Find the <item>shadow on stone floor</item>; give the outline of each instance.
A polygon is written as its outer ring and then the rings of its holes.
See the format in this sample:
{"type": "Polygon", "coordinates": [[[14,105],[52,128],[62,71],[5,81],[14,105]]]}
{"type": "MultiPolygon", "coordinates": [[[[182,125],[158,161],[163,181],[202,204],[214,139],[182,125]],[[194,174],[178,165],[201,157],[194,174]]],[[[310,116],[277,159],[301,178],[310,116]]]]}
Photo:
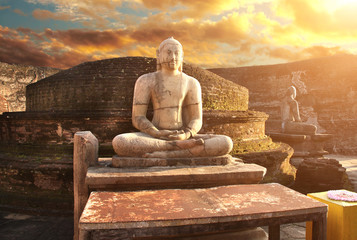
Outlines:
{"type": "Polygon", "coordinates": [[[73,218],[71,217],[38,216],[28,215],[4,211],[0,211],[0,239],[5,240],[69,240],[73,240],[73,218]]]}

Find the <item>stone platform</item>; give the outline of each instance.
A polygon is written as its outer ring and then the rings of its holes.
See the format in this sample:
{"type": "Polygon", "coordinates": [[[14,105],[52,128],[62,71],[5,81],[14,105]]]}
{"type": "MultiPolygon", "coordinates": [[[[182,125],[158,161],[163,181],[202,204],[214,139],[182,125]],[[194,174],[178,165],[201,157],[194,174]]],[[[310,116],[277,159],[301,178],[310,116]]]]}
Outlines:
{"type": "Polygon", "coordinates": [[[259,183],[263,178],[266,172],[265,168],[255,164],[245,164],[238,162],[233,162],[227,165],[213,166],[166,166],[149,167],[115,168],[111,167],[111,158],[99,158],[99,166],[93,166],[88,168],[85,181],[89,188],[94,190],[103,189],[118,189],[123,190],[146,189],[177,188],[185,188],[206,187],[236,184],[246,184],[259,183]]]}

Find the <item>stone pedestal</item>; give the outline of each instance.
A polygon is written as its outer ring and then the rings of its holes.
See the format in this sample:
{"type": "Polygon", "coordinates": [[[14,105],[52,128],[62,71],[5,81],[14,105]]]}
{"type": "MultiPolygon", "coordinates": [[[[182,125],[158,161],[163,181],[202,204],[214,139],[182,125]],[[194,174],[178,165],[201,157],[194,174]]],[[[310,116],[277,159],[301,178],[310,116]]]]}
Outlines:
{"type": "Polygon", "coordinates": [[[329,134],[316,134],[312,135],[302,134],[275,133],[267,133],[274,141],[280,141],[288,144],[293,147],[294,151],[293,157],[321,157],[326,154],[329,153],[323,149],[324,143],[333,137],[329,134]]]}

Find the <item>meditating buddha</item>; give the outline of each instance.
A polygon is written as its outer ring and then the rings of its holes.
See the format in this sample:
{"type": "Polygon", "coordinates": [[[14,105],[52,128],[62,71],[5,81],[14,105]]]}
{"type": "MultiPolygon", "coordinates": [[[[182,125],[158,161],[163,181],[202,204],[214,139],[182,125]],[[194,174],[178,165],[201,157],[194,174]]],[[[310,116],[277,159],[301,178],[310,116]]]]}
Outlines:
{"type": "Polygon", "coordinates": [[[113,140],[113,147],[116,153],[120,156],[154,158],[176,158],[199,157],[220,156],[228,154],[232,149],[233,145],[232,141],[228,136],[209,134],[198,134],[202,126],[202,111],[201,88],[199,82],[194,78],[182,72],[183,58],[183,50],[182,45],[172,37],[163,41],[160,45],[157,51],[157,71],[140,76],[135,83],[132,111],[132,125],[141,132],[119,134],[113,140]],[[147,111],[151,100],[153,107],[153,117],[151,122],[147,117],[147,111]]]}
{"type": "Polygon", "coordinates": [[[282,131],[285,133],[298,134],[302,134],[315,135],[316,133],[317,127],[314,125],[302,122],[300,115],[298,102],[295,100],[296,96],[296,89],[294,86],[290,86],[287,90],[282,102],[281,110],[282,122],[282,131]]]}

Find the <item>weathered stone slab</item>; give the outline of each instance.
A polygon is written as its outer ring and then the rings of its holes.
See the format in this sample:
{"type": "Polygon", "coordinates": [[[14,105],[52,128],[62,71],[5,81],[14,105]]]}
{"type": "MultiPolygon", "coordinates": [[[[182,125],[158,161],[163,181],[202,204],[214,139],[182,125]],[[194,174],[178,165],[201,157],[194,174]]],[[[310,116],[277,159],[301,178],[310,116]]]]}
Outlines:
{"type": "Polygon", "coordinates": [[[127,168],[95,167],[89,167],[86,178],[86,184],[92,189],[111,189],[124,190],[147,189],[180,188],[208,187],[225,185],[240,184],[247,184],[260,183],[266,172],[265,168],[255,164],[232,163],[224,166],[201,166],[189,167],[185,166],[177,167],[161,167],[139,168],[127,168]]]}
{"type": "Polygon", "coordinates": [[[240,227],[269,225],[273,229],[279,230],[279,225],[285,223],[313,220],[315,239],[326,239],[326,221],[327,205],[278,184],[272,184],[236,185],[211,188],[191,189],[177,189],[125,192],[92,192],[80,220],[80,227],[82,231],[100,231],[115,236],[115,232],[122,234],[126,230],[128,239],[132,236],[140,237],[161,236],[173,236],[206,232],[234,230],[240,227]]]}
{"type": "Polygon", "coordinates": [[[225,165],[232,161],[232,157],[229,155],[220,156],[216,157],[202,157],[180,158],[152,158],[130,157],[124,157],[116,155],[112,159],[112,166],[121,168],[126,167],[142,167],[165,166],[190,166],[213,165],[225,165]]]}

